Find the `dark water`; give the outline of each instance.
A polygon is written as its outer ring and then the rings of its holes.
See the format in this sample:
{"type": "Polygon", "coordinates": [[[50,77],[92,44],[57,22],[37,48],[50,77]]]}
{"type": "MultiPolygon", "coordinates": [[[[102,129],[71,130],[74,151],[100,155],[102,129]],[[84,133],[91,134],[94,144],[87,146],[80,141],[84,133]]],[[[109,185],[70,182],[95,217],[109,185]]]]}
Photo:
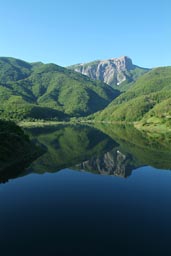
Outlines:
{"type": "Polygon", "coordinates": [[[148,136],[130,127],[100,126],[98,130],[93,128],[82,126],[61,126],[48,128],[35,128],[26,131],[35,142],[45,148],[47,152],[19,174],[14,179],[14,170],[10,170],[7,176],[8,182],[0,184],[0,251],[2,256],[11,255],[49,256],[58,255],[150,255],[171,255],[171,171],[171,138],[169,134],[165,135],[152,134],[148,136]]]}

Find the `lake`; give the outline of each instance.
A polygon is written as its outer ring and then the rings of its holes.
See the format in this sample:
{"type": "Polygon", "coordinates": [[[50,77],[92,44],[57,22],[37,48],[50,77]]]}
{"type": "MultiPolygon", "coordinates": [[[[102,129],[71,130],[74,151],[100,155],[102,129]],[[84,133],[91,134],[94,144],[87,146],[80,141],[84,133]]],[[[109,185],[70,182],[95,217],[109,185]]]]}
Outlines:
{"type": "Polygon", "coordinates": [[[1,204],[0,211],[0,250],[2,256],[13,255],[48,256],[61,255],[92,255],[117,256],[122,255],[126,256],[139,255],[149,256],[154,255],[171,255],[170,241],[171,237],[171,134],[148,134],[139,131],[130,126],[99,125],[95,128],[81,125],[64,125],[26,129],[25,131],[35,143],[44,149],[44,153],[26,168],[18,173],[17,170],[9,170],[5,177],[0,175],[0,200],[1,204]]]}

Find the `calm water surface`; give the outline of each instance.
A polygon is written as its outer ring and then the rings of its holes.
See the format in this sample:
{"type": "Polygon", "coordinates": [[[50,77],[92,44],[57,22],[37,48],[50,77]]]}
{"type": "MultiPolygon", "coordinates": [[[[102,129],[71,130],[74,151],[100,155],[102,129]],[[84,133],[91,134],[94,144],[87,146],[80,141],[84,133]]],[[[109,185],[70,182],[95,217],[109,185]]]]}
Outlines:
{"type": "Polygon", "coordinates": [[[11,255],[49,256],[58,255],[145,255],[171,255],[171,249],[170,245],[171,237],[171,146],[170,135],[152,135],[148,136],[129,127],[100,126],[96,129],[84,126],[60,126],[58,127],[36,128],[26,131],[36,143],[44,148],[46,152],[29,166],[14,177],[15,170],[11,170],[5,177],[1,177],[0,192],[0,248],[2,256],[11,255]]]}

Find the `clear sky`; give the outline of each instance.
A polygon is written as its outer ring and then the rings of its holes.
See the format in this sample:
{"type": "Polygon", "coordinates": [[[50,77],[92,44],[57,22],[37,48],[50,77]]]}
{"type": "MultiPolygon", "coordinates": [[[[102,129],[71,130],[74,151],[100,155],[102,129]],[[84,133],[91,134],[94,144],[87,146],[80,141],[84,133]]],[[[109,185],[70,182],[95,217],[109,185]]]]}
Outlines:
{"type": "Polygon", "coordinates": [[[87,62],[99,59],[104,59],[117,57],[125,55],[131,57],[134,64],[145,67],[151,67],[171,65],[171,0],[116,0],[36,0],[0,0],[0,56],[9,56],[19,58],[30,62],[39,61],[46,63],[52,62],[63,66],[79,63],[87,62]]]}

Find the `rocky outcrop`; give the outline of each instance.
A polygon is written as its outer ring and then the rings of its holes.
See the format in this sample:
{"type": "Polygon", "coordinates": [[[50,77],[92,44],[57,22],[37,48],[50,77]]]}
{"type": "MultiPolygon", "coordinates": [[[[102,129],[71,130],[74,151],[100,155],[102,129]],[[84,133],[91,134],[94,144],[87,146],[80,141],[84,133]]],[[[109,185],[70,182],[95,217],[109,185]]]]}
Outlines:
{"type": "Polygon", "coordinates": [[[95,80],[100,80],[114,87],[116,87],[126,81],[129,82],[135,81],[140,75],[148,71],[148,69],[146,69],[133,65],[132,61],[129,57],[125,56],[118,58],[113,58],[106,60],[101,60],[88,63],[75,65],[68,67],[68,68],[85,75],[95,80]]]}

